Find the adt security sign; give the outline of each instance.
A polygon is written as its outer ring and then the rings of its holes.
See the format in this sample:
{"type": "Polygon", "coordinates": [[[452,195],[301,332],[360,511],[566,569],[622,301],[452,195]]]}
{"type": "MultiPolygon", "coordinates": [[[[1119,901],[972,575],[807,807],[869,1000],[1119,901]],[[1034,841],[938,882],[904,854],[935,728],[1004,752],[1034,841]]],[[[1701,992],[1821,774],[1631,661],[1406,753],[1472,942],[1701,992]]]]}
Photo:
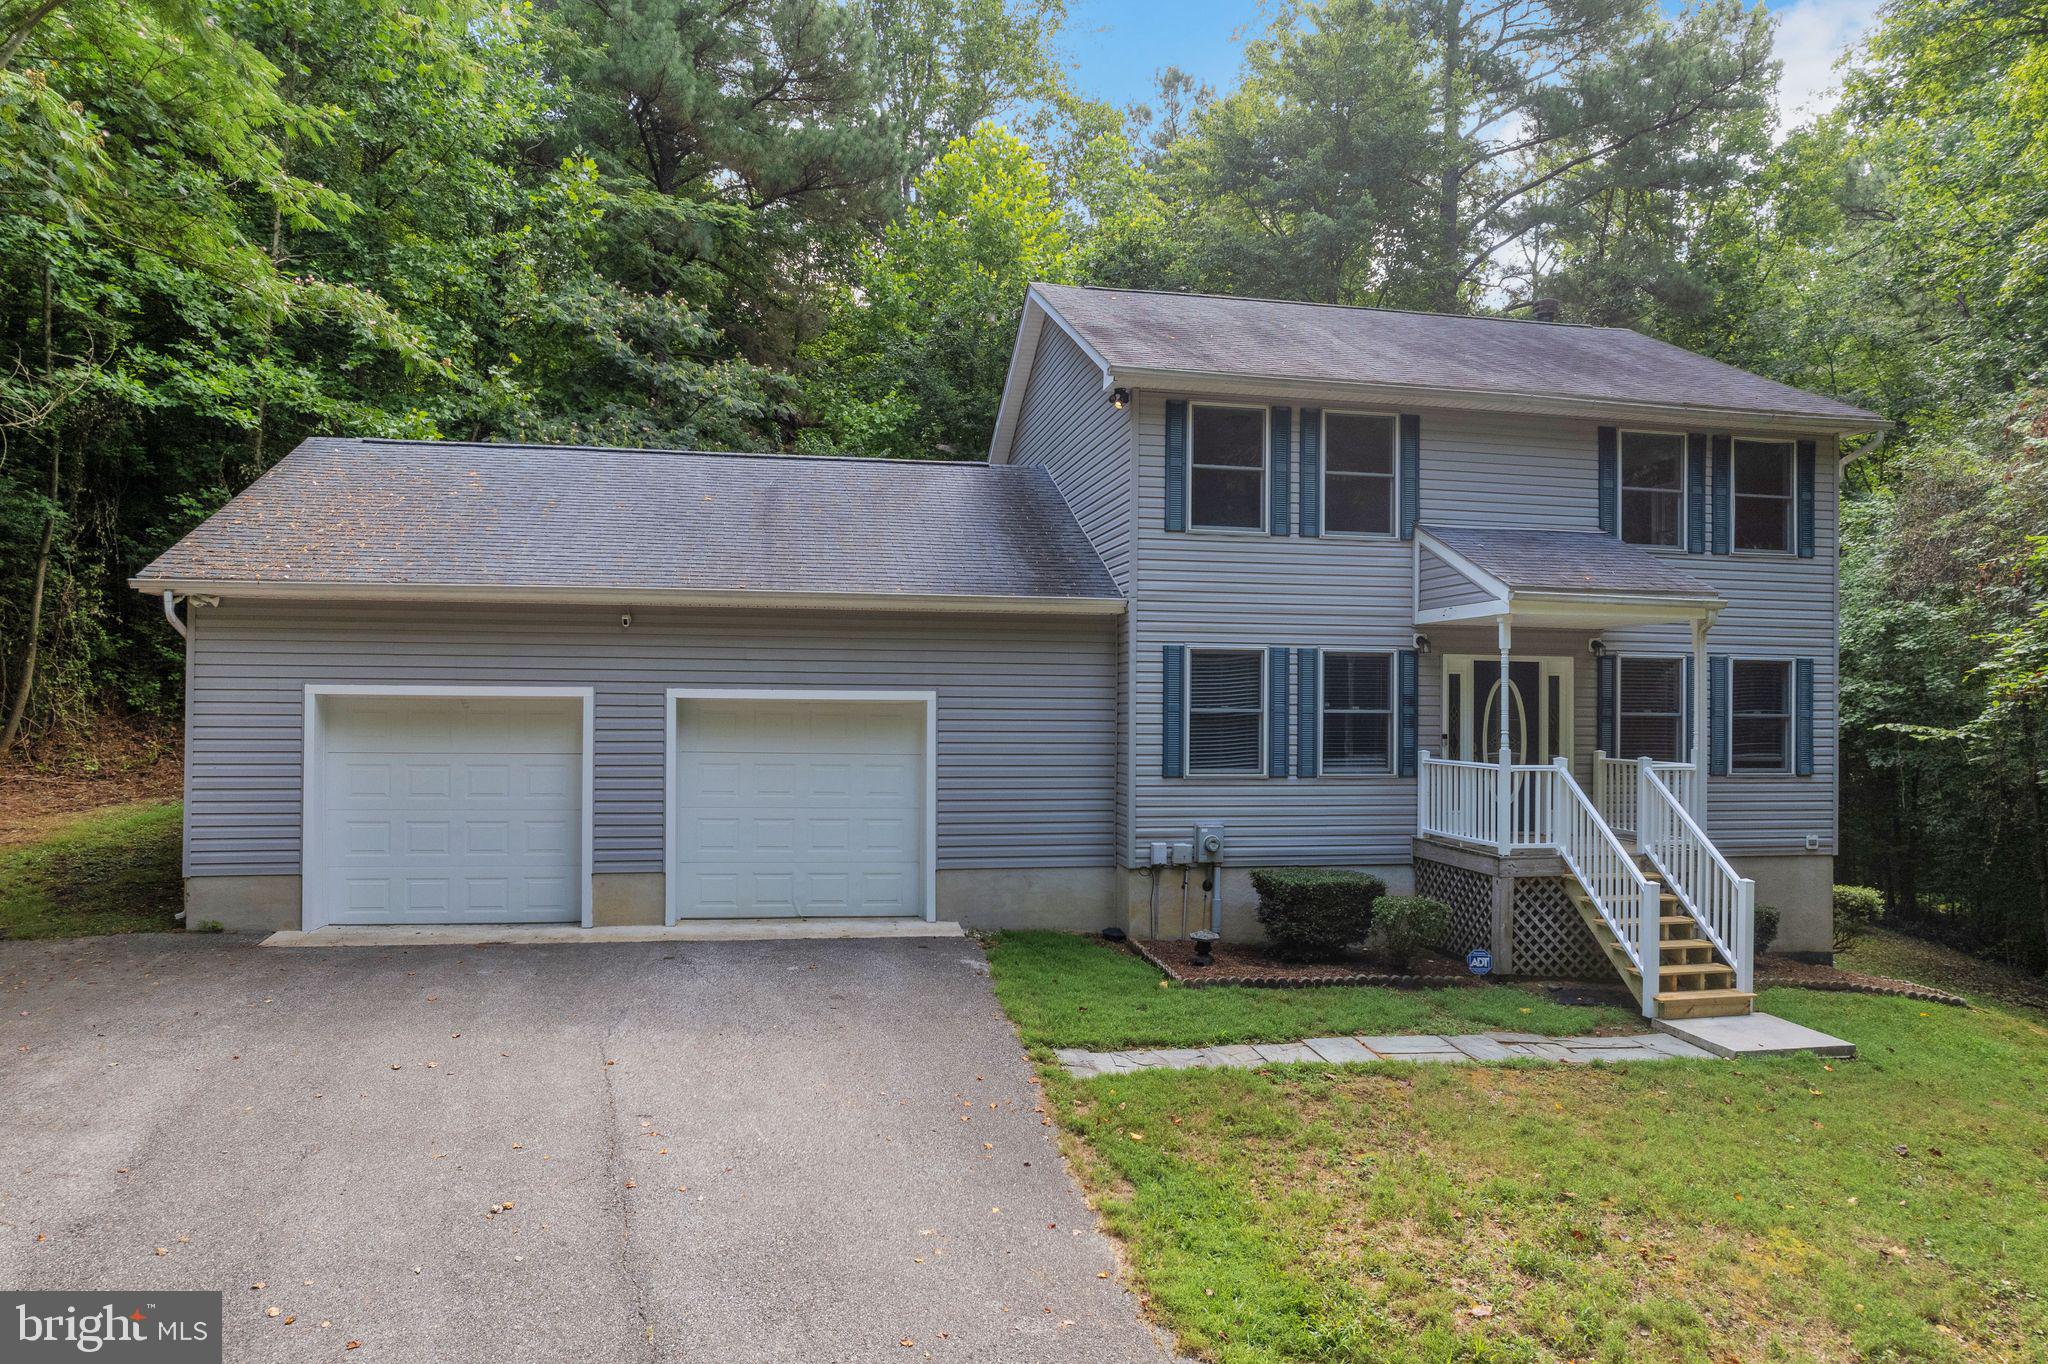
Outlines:
{"type": "Polygon", "coordinates": [[[1475,975],[1484,975],[1490,973],[1493,963],[1491,952],[1486,949],[1474,949],[1468,952],[1466,960],[1469,971],[1475,975]]]}

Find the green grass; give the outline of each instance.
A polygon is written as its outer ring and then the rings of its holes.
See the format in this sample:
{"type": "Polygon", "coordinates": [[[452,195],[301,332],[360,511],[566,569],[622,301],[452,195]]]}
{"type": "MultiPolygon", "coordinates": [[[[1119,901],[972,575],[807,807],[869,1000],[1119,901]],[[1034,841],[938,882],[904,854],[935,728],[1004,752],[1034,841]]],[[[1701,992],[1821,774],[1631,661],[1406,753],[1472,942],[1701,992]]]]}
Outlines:
{"type": "Polygon", "coordinates": [[[176,801],[144,803],[92,811],[35,842],[0,851],[0,938],[41,938],[174,930],[181,899],[180,833],[181,805],[176,801]]]}
{"type": "Polygon", "coordinates": [[[1286,1041],[1312,1036],[1509,1030],[1551,1035],[1571,1035],[1638,1022],[1630,1009],[1562,1006],[1535,992],[1512,986],[1462,987],[1408,990],[1365,987],[1325,987],[1281,991],[1230,987],[1162,988],[1163,975],[1144,961],[1093,938],[1046,932],[1000,934],[988,948],[995,991],[1028,1046],[1102,1049],[1286,1041]]]}
{"type": "MultiPolygon", "coordinates": [[[[2029,1009],[1959,1009],[1867,996],[1772,989],[1760,1007],[1859,1043],[1858,1061],[1665,1062],[1618,1067],[1274,1067],[1263,1070],[1162,1070],[1081,1082],[1043,1066],[1045,1089],[1071,1155],[1110,1229],[1125,1241],[1133,1286],[1189,1354],[1230,1364],[1325,1361],[2048,1359],[2048,1025],[2029,1009]]],[[[1408,992],[1155,990],[1149,969],[1085,940],[1014,934],[994,944],[996,990],[1030,1044],[1189,1041],[1397,1027],[1422,1015],[1433,1030],[1459,1002],[1408,992]]],[[[1514,1017],[1531,1031],[1584,1021],[1563,1010],[1514,1017]]],[[[1518,995],[1497,989],[1464,994],[1467,1011],[1518,995]]]]}

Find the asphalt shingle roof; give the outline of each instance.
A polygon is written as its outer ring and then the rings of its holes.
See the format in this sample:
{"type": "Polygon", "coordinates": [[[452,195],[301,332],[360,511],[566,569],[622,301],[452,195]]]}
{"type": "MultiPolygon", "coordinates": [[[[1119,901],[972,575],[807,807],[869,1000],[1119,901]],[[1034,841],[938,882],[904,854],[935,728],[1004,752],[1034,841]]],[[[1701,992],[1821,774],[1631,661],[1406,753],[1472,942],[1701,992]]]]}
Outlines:
{"type": "Polygon", "coordinates": [[[316,437],[307,441],[139,574],[137,583],[255,582],[298,585],[868,594],[1029,598],[1118,598],[1117,588],[1044,470],[1024,466],[316,437]]]}
{"type": "Polygon", "coordinates": [[[1844,420],[1859,425],[1880,424],[1877,415],[1851,405],[1790,387],[1625,329],[1205,295],[1038,284],[1033,289],[1111,368],[1439,389],[1639,404],[1647,401],[1748,413],[1844,420]]]}
{"type": "Polygon", "coordinates": [[[1621,593],[1711,599],[1720,595],[1711,586],[1673,566],[1668,559],[1604,533],[1534,529],[1424,525],[1422,530],[1453,552],[1506,583],[1510,589],[1535,592],[1621,593]]]}

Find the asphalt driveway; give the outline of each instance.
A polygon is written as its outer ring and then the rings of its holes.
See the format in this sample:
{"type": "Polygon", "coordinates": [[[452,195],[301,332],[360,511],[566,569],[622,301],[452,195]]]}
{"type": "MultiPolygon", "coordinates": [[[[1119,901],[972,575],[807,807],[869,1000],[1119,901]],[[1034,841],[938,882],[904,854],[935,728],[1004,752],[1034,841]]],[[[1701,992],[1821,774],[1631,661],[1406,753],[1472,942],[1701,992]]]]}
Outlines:
{"type": "Polygon", "coordinates": [[[1018,1043],[990,994],[977,945],[961,940],[455,948],[278,950],[220,938],[143,937],[0,945],[5,1012],[0,1038],[0,1287],[224,1290],[226,1359],[390,1361],[1151,1360],[1169,1358],[1118,1281],[1114,1256],[1059,1158],[1018,1043]]]}

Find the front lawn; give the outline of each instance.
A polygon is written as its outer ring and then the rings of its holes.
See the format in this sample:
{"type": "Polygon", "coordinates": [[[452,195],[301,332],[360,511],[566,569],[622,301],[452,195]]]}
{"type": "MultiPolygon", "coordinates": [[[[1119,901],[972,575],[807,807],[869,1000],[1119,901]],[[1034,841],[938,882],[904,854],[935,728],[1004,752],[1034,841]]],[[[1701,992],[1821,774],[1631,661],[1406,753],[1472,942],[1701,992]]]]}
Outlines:
{"type": "Polygon", "coordinates": [[[181,901],[181,805],[175,801],[153,801],[89,811],[31,842],[0,850],[0,938],[37,938],[174,930],[181,901]]]}
{"type": "MultiPolygon", "coordinates": [[[[1398,1066],[1156,1071],[1082,1081],[1042,1066],[1049,1106],[1108,1227],[1126,1242],[1132,1283],[1189,1354],[1232,1364],[1292,1361],[1903,1359],[2048,1359],[2048,1025],[2026,1009],[1956,1009],[1888,998],[1773,989],[1760,1007],[1860,1044],[1860,1060],[1681,1061],[1615,1066],[1398,1066]]],[[[1494,1022],[1440,1009],[1487,1008],[1517,992],[1241,991],[1155,990],[1148,968],[1085,940],[1016,935],[994,944],[997,992],[1033,1046],[1207,1041],[1363,1030],[1494,1022]]],[[[1509,1027],[1576,1031],[1584,1020],[1537,1010],[1509,1027]]]]}
{"type": "Polygon", "coordinates": [[[988,948],[995,991],[1029,1047],[1106,1049],[1286,1041],[1325,1035],[1508,1031],[1567,1036],[1642,1024],[1631,1008],[1562,1006],[1536,991],[1511,986],[1417,989],[1342,987],[1275,990],[1234,987],[1163,987],[1164,976],[1145,961],[1093,938],[1047,931],[1000,934],[988,948]]]}

